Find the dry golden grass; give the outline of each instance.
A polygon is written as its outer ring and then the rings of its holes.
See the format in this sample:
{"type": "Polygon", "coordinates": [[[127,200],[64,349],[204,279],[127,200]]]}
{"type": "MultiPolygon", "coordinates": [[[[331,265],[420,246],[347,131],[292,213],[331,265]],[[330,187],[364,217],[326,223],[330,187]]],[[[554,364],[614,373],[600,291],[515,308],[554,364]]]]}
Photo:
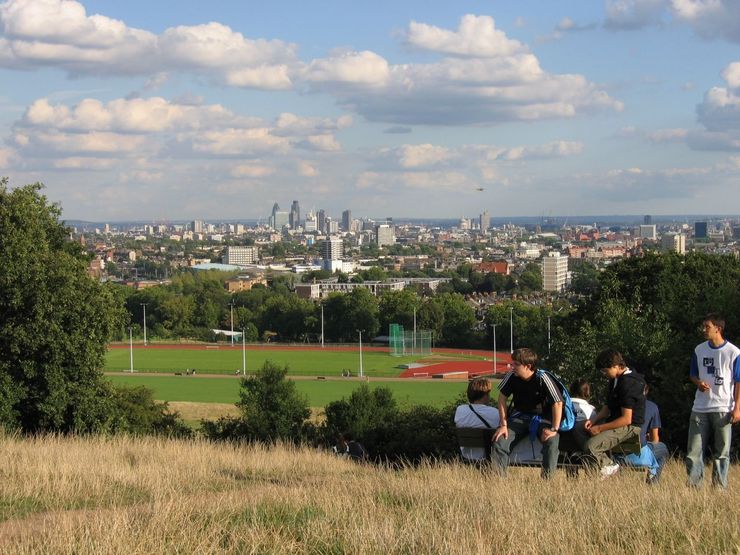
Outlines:
{"type": "Polygon", "coordinates": [[[168,403],[170,410],[178,412],[184,421],[196,423],[202,420],[215,420],[221,417],[230,416],[235,417],[239,415],[239,410],[234,404],[216,403],[182,402],[172,401],[168,403]]]}
{"type": "Polygon", "coordinates": [[[284,447],[236,446],[145,438],[58,438],[23,439],[10,437],[0,439],[3,462],[0,468],[0,553],[152,554],[157,553],[461,553],[562,553],[591,555],[629,553],[737,553],[740,548],[740,468],[731,469],[735,487],[726,493],[707,488],[697,491],[685,488],[683,466],[673,462],[666,470],[663,483],[652,489],[642,483],[642,473],[626,472],[602,483],[587,477],[569,481],[561,472],[550,483],[542,483],[537,470],[512,469],[507,480],[455,464],[432,464],[397,470],[358,465],[315,450],[284,447]]]}

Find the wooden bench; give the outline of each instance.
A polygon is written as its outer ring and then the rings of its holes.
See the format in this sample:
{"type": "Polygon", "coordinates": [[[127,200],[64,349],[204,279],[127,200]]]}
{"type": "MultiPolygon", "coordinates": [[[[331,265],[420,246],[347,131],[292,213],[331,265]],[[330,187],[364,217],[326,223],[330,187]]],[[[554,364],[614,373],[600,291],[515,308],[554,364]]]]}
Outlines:
{"type": "MultiPolygon", "coordinates": [[[[484,449],[485,455],[484,460],[476,460],[468,459],[460,454],[460,458],[466,463],[475,464],[481,466],[491,464],[492,439],[495,429],[481,428],[455,428],[459,447],[484,449]]],[[[569,475],[577,475],[579,469],[585,467],[587,463],[585,455],[579,452],[561,450],[558,460],[558,467],[567,470],[569,475]]],[[[631,454],[639,454],[641,448],[639,435],[612,450],[610,455],[619,457],[631,454]]],[[[524,459],[516,457],[510,460],[509,466],[516,467],[541,467],[542,463],[541,459],[524,459]]],[[[645,470],[645,467],[631,465],[620,462],[621,465],[634,470],[645,470]]]]}

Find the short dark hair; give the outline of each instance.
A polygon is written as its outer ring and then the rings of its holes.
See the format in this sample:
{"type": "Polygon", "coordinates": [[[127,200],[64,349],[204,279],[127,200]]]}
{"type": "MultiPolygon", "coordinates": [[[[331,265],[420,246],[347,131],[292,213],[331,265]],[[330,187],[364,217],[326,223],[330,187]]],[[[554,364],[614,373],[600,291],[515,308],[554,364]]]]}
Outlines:
{"type": "Polygon", "coordinates": [[[468,383],[467,394],[468,401],[472,403],[481,399],[491,392],[492,388],[492,385],[490,380],[486,378],[475,378],[468,383]]]}
{"type": "Polygon", "coordinates": [[[591,398],[591,384],[585,379],[579,379],[570,384],[569,392],[571,396],[587,400],[591,398]]]}
{"type": "Polygon", "coordinates": [[[724,335],[724,331],[726,322],[724,317],[718,313],[713,312],[708,314],[703,318],[702,322],[710,322],[720,330],[720,334],[724,335]]]}
{"type": "Polygon", "coordinates": [[[595,361],[596,367],[597,369],[608,368],[615,366],[625,367],[627,366],[622,355],[619,351],[612,349],[605,349],[598,354],[595,361]]]}
{"type": "Polygon", "coordinates": [[[530,366],[535,367],[539,359],[538,355],[531,349],[527,348],[519,348],[514,350],[511,356],[512,360],[526,366],[530,366]]]}

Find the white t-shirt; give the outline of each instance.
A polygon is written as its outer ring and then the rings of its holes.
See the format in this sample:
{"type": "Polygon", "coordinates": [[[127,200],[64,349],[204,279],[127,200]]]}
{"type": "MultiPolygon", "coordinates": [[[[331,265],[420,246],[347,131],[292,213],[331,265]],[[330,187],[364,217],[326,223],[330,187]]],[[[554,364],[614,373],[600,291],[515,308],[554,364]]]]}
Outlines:
{"type": "MultiPolygon", "coordinates": [[[[467,404],[457,407],[454,419],[456,428],[486,428],[486,425],[472,412],[467,404]]],[[[473,403],[473,407],[477,413],[487,421],[491,428],[495,429],[499,426],[500,420],[498,409],[487,405],[473,403]]],[[[460,447],[462,455],[467,459],[482,460],[486,457],[484,448],[472,448],[460,447]]]]}
{"type": "Polygon", "coordinates": [[[699,413],[718,412],[727,412],[733,410],[734,404],[734,382],[740,382],[740,349],[726,340],[720,347],[714,347],[707,341],[697,346],[692,357],[690,375],[695,377],[707,383],[710,387],[709,391],[703,392],[697,389],[692,410],[699,413]]]}
{"type": "Polygon", "coordinates": [[[591,419],[596,413],[596,408],[584,399],[572,397],[572,401],[575,414],[576,418],[576,422],[579,422],[591,419]]]}

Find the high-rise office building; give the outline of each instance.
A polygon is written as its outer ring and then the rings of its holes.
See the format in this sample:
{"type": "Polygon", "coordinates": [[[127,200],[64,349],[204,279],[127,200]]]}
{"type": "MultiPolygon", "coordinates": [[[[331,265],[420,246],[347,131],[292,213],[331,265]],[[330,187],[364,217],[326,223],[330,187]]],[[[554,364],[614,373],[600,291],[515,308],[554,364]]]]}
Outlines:
{"type": "Polygon", "coordinates": [[[304,232],[314,232],[318,230],[318,222],[317,217],[312,213],[314,212],[309,212],[304,222],[304,232]]]}
{"type": "Polygon", "coordinates": [[[490,225],[490,219],[488,211],[484,210],[480,216],[479,219],[480,230],[482,234],[486,234],[490,225]]]}
{"type": "Polygon", "coordinates": [[[317,213],[317,228],[319,232],[324,233],[326,230],[326,213],[324,209],[320,209],[317,213]]]}
{"type": "Polygon", "coordinates": [[[201,220],[193,220],[192,224],[191,225],[191,230],[195,233],[202,233],[204,229],[203,228],[203,221],[201,220]]]}
{"type": "Polygon", "coordinates": [[[391,224],[385,223],[387,224],[378,224],[375,228],[375,237],[377,246],[381,247],[385,245],[394,245],[396,241],[395,234],[394,226],[391,224]]]}
{"type": "Polygon", "coordinates": [[[321,252],[322,258],[326,260],[341,260],[343,253],[343,242],[341,238],[337,237],[331,237],[321,243],[321,252]]]}
{"type": "Polygon", "coordinates": [[[544,291],[562,292],[565,288],[567,282],[568,268],[568,257],[558,252],[549,252],[543,259],[542,267],[543,283],[543,287],[544,291]]]}
{"type": "Polygon", "coordinates": [[[237,265],[245,265],[257,263],[259,255],[258,247],[252,246],[231,246],[226,248],[226,250],[222,259],[224,264],[237,265]]]}
{"type": "Polygon", "coordinates": [[[342,229],[347,232],[351,231],[351,227],[352,221],[351,211],[349,209],[342,212],[342,229]]]}
{"type": "Polygon", "coordinates": [[[686,237],[684,234],[676,233],[667,233],[662,236],[661,244],[663,248],[668,251],[672,251],[681,254],[686,254],[686,237]]]}
{"type": "Polygon", "coordinates": [[[646,239],[654,240],[657,238],[656,225],[639,225],[639,237],[646,239]]]}
{"type": "Polygon", "coordinates": [[[289,224],[292,229],[297,229],[300,225],[300,211],[299,202],[296,200],[294,200],[291,207],[289,219],[289,224]]]}
{"type": "Polygon", "coordinates": [[[706,221],[697,221],[694,225],[694,238],[708,238],[708,225],[706,221]]]}
{"type": "Polygon", "coordinates": [[[646,225],[652,225],[652,216],[650,215],[645,215],[644,218],[643,224],[646,225]]]}

